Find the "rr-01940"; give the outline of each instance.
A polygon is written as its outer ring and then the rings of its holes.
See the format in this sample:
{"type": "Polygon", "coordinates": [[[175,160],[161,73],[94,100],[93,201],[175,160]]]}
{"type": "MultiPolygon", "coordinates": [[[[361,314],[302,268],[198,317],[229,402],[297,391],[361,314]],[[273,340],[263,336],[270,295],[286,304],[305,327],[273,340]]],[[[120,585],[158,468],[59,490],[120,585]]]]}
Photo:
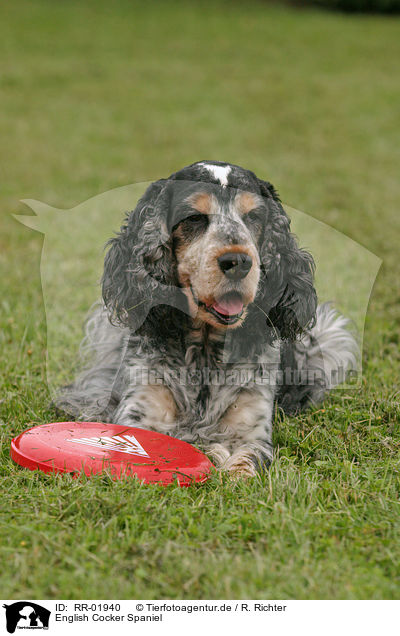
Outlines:
{"type": "Polygon", "coordinates": [[[75,603],[74,606],[74,611],[80,612],[79,611],[85,612],[92,611],[90,612],[98,611],[105,612],[114,611],[119,612],[121,608],[120,603],[94,603],[90,604],[82,603],[75,603]]]}

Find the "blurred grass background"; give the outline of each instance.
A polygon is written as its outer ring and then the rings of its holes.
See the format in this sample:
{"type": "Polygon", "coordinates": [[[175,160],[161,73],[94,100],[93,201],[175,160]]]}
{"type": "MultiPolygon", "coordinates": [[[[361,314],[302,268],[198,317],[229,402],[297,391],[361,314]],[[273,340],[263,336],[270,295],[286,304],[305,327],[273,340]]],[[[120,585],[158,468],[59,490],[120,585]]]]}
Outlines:
{"type": "Polygon", "coordinates": [[[17,0],[0,7],[0,298],[2,489],[0,525],[1,587],[4,597],[59,598],[156,597],[181,598],[265,597],[286,598],[395,598],[399,588],[399,404],[398,400],[400,301],[399,283],[399,82],[400,22],[395,16],[345,15],[310,9],[301,10],[257,1],[169,1],[150,4],[135,2],[17,0]],[[236,485],[215,479],[205,489],[161,491],[110,483],[104,478],[83,485],[18,469],[9,460],[9,440],[28,426],[54,420],[46,383],[46,328],[39,267],[43,238],[14,221],[12,213],[30,213],[20,199],[37,199],[58,208],[69,208],[111,188],[162,177],[199,159],[217,159],[241,164],[274,183],[286,203],[315,217],[357,241],[384,261],[369,306],[364,345],[364,373],[362,389],[330,396],[322,409],[292,419],[278,418],[275,436],[277,455],[271,474],[253,483],[236,485]]]}

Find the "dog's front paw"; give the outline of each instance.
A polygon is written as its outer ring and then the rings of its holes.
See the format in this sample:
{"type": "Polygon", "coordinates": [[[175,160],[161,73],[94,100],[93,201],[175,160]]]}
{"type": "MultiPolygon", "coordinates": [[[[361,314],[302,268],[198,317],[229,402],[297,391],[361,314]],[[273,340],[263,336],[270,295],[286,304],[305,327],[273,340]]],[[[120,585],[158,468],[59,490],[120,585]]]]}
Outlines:
{"type": "Polygon", "coordinates": [[[242,479],[247,479],[256,476],[257,472],[255,467],[252,463],[242,462],[228,467],[227,471],[231,479],[235,480],[242,479]]]}
{"type": "Polygon", "coordinates": [[[218,469],[225,473],[234,480],[243,479],[254,477],[258,474],[257,468],[259,464],[258,457],[248,446],[237,449],[232,455],[226,447],[221,444],[215,444],[206,451],[212,458],[218,469]]]}

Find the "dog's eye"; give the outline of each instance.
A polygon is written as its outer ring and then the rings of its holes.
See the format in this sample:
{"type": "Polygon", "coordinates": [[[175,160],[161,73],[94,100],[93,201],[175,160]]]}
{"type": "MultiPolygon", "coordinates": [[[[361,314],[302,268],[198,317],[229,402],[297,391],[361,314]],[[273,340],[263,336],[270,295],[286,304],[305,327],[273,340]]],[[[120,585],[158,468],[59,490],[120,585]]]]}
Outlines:
{"type": "Polygon", "coordinates": [[[208,216],[205,214],[195,214],[187,217],[183,222],[189,224],[198,225],[202,225],[207,226],[208,224],[208,216]]]}
{"type": "Polygon", "coordinates": [[[194,214],[187,217],[181,221],[179,225],[183,231],[194,233],[198,233],[204,230],[208,227],[209,221],[209,217],[205,214],[194,214]]]}
{"type": "Polygon", "coordinates": [[[252,210],[244,216],[244,222],[251,228],[257,230],[261,230],[262,228],[264,215],[262,210],[256,208],[256,209],[252,210]]]}

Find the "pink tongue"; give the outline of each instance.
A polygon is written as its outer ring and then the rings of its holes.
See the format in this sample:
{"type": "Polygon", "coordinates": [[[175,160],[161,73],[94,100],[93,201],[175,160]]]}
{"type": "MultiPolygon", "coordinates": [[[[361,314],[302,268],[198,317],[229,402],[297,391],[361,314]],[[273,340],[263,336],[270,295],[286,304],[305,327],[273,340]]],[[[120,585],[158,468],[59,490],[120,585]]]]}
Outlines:
{"type": "Polygon", "coordinates": [[[223,300],[214,302],[212,306],[217,312],[223,315],[230,316],[236,315],[240,313],[243,309],[243,303],[240,298],[233,298],[235,299],[223,300]]]}

